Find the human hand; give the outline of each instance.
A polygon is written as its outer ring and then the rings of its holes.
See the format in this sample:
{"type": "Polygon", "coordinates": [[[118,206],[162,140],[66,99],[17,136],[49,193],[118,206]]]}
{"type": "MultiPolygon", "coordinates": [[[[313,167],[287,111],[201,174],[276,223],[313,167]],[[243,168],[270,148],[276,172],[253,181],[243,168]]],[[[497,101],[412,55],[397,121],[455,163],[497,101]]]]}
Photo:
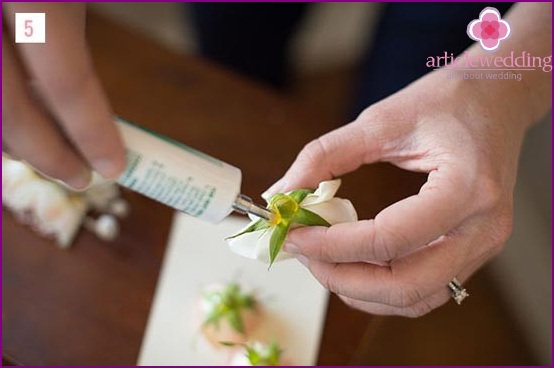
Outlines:
{"type": "Polygon", "coordinates": [[[16,44],[4,33],[2,43],[2,129],[4,149],[17,158],[24,160],[46,175],[63,181],[71,187],[82,189],[90,183],[91,167],[106,178],[115,179],[125,166],[123,145],[116,129],[108,102],[93,68],[85,38],[85,5],[81,3],[2,3],[5,19],[13,30],[14,12],[46,12],[46,44],[16,44]]]}
{"type": "Polygon", "coordinates": [[[472,81],[446,80],[444,72],[434,72],[396,94],[365,110],[356,120],[309,143],[300,153],[288,172],[268,192],[272,193],[315,186],[320,182],[355,170],[362,165],[384,160],[406,170],[429,173],[428,179],[418,194],[395,203],[382,211],[373,219],[325,227],[304,227],[291,232],[284,247],[287,252],[297,254],[299,259],[325,287],[339,295],[347,304],[370,313],[410,316],[420,316],[446,302],[450,297],[447,285],[455,276],[463,283],[472,273],[498,252],[511,232],[512,198],[519,152],[526,125],[519,120],[520,116],[509,107],[491,103],[490,90],[477,88],[472,81]]]}

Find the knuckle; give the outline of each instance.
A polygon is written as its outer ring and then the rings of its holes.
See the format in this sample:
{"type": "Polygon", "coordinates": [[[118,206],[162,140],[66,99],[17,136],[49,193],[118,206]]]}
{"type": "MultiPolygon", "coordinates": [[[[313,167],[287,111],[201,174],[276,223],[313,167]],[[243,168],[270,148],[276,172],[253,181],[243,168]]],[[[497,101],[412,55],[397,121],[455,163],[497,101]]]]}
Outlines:
{"type": "Polygon", "coordinates": [[[389,303],[394,306],[400,308],[408,309],[424,300],[416,286],[410,285],[404,285],[399,288],[392,290],[390,294],[390,298],[389,303]]]}
{"type": "Polygon", "coordinates": [[[497,236],[497,240],[503,243],[511,236],[513,229],[513,213],[511,208],[503,211],[505,213],[498,217],[497,236]]]}
{"type": "Polygon", "coordinates": [[[480,177],[478,184],[475,189],[476,190],[477,206],[477,210],[480,212],[484,212],[489,211],[495,208],[502,200],[504,195],[503,186],[502,182],[490,176],[480,177]]]}
{"type": "Polygon", "coordinates": [[[334,260],[332,248],[334,247],[333,240],[335,237],[333,233],[334,229],[333,227],[328,228],[324,228],[316,229],[313,230],[321,233],[320,239],[324,239],[315,248],[316,257],[320,260],[326,262],[333,262],[334,260]]]}
{"type": "Polygon", "coordinates": [[[322,143],[320,138],[316,138],[307,144],[305,146],[300,153],[299,156],[306,160],[316,164],[324,157],[325,153],[322,143]]]}
{"type": "Polygon", "coordinates": [[[329,167],[330,158],[328,145],[325,143],[327,138],[330,133],[329,133],[311,141],[304,147],[299,156],[308,166],[309,167],[318,167],[323,168],[326,173],[332,173],[329,167]]]}
{"type": "Polygon", "coordinates": [[[497,240],[493,240],[490,244],[490,254],[494,255],[493,256],[497,255],[503,250],[505,243],[505,241],[497,240]]]}
{"type": "Polygon", "coordinates": [[[409,244],[409,240],[399,232],[391,229],[384,223],[378,215],[373,222],[374,230],[369,232],[370,236],[369,240],[371,245],[372,252],[371,256],[378,261],[391,261],[399,256],[399,249],[403,246],[401,245],[409,244]]]}
{"type": "Polygon", "coordinates": [[[513,218],[511,209],[501,210],[501,214],[496,217],[490,232],[489,234],[490,240],[490,245],[491,249],[494,254],[498,254],[503,248],[506,241],[508,240],[512,233],[513,227],[513,218]]]}
{"type": "Polygon", "coordinates": [[[382,241],[377,241],[373,243],[373,259],[377,260],[378,261],[389,261],[395,258],[395,254],[391,251],[390,247],[386,242],[382,241]]]}
{"type": "Polygon", "coordinates": [[[377,103],[366,108],[360,113],[356,119],[357,122],[368,122],[377,120],[381,120],[385,121],[388,120],[390,114],[388,109],[385,108],[382,103],[377,103]]]}
{"type": "Polygon", "coordinates": [[[340,284],[336,276],[338,274],[337,269],[340,265],[337,264],[333,265],[333,269],[330,271],[325,273],[320,279],[321,284],[327,289],[331,292],[334,293],[338,295],[342,295],[340,284]]]}
{"type": "Polygon", "coordinates": [[[356,253],[355,255],[358,260],[370,261],[371,260],[376,260],[377,254],[375,250],[375,220],[362,220],[366,225],[363,232],[361,233],[361,237],[358,245],[356,249],[356,253]]]}

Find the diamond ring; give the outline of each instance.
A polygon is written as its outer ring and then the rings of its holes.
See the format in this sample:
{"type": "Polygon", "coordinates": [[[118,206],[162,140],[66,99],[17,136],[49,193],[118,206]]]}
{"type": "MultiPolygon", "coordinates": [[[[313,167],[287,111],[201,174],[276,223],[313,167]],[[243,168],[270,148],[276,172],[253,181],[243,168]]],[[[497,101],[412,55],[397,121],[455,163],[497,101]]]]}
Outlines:
{"type": "Polygon", "coordinates": [[[457,278],[453,278],[448,284],[448,288],[450,289],[452,298],[455,300],[458,305],[460,305],[465,298],[469,296],[469,295],[466,290],[463,286],[458,280],[457,278]]]}

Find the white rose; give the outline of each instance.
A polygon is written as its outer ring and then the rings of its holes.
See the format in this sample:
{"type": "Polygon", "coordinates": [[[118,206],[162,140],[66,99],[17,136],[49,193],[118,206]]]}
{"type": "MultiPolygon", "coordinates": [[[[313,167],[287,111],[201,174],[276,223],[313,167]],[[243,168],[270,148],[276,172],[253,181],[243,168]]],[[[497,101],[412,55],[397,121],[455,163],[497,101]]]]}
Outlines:
{"type": "MultiPolygon", "coordinates": [[[[315,192],[307,195],[300,203],[300,207],[315,213],[320,216],[332,225],[339,223],[357,221],[357,214],[350,200],[334,197],[341,184],[341,179],[335,180],[321,182],[315,192]]],[[[256,259],[266,263],[270,262],[269,248],[270,248],[269,242],[274,228],[271,227],[266,229],[254,231],[240,235],[236,237],[227,239],[228,244],[232,251],[247,258],[256,259]]],[[[275,261],[291,258],[291,255],[281,250],[275,261]]],[[[251,216],[252,222],[241,231],[246,229],[259,219],[251,216]]],[[[292,228],[303,226],[298,224],[293,224],[292,228]]]]}

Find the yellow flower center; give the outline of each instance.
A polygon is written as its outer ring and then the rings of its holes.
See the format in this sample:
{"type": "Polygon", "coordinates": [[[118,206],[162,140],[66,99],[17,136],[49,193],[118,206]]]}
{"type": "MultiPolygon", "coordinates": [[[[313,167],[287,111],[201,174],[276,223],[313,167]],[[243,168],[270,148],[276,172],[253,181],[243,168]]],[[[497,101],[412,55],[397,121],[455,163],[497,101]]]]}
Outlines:
{"type": "Polygon", "coordinates": [[[269,207],[274,213],[274,216],[270,223],[273,226],[277,225],[283,222],[289,222],[294,216],[298,210],[299,206],[297,202],[290,196],[285,194],[277,194],[270,200],[269,207]]]}

